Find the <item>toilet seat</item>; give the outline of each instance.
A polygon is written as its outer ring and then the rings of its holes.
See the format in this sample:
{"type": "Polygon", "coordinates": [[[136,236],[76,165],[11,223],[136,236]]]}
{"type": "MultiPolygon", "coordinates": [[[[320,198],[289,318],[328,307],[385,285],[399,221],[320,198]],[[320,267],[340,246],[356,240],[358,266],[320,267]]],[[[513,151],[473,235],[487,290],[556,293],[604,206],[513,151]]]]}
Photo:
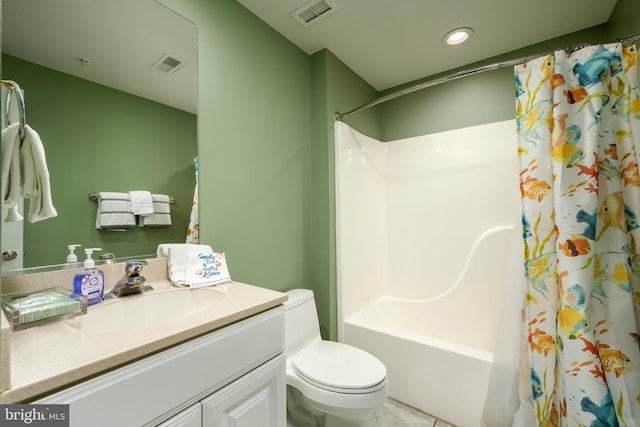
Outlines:
{"type": "Polygon", "coordinates": [[[321,340],[306,347],[293,357],[292,367],[301,379],[321,389],[341,393],[354,394],[371,393],[386,386],[386,368],[377,358],[362,350],[346,344],[321,340]]]}

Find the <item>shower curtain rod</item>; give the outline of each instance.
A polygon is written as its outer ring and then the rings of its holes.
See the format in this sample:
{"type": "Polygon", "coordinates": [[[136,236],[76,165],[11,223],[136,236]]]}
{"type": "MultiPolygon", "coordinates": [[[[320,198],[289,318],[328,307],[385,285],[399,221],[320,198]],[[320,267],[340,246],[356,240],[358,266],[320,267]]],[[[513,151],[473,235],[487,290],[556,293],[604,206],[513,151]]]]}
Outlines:
{"type": "MultiPolygon", "coordinates": [[[[404,89],[383,96],[344,113],[336,112],[334,115],[335,120],[339,121],[348,116],[377,105],[404,95],[441,84],[446,82],[481,73],[487,71],[495,70],[501,68],[525,63],[532,58],[528,56],[491,64],[457,72],[435,79],[426,81],[404,89]]],[[[640,40],[640,34],[622,39],[616,40],[625,44],[630,44],[636,41],[640,40]]],[[[589,44],[571,45],[563,50],[570,52],[582,47],[588,46],[589,44]]],[[[540,54],[538,56],[549,54],[554,52],[553,51],[540,54]]]]}

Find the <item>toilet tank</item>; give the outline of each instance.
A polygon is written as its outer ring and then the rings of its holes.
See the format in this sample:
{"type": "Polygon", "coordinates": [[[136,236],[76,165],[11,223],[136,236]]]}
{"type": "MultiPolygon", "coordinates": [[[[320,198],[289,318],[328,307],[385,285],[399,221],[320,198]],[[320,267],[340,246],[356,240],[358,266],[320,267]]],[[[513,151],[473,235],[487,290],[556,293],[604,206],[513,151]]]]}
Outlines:
{"type": "Polygon", "coordinates": [[[313,291],[305,289],[294,289],[286,292],[289,299],[284,303],[285,309],[285,353],[287,357],[296,353],[311,343],[321,339],[318,318],[313,291]]]}

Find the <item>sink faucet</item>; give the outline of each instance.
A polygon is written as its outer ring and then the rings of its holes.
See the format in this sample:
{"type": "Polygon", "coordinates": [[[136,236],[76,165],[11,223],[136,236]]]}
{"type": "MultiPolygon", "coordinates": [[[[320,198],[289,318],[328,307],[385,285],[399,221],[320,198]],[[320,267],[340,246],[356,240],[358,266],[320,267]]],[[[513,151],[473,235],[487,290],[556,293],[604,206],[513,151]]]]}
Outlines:
{"type": "Polygon", "coordinates": [[[109,293],[105,294],[104,298],[107,299],[140,293],[154,289],[148,285],[144,286],[145,277],[140,274],[143,267],[147,262],[143,260],[133,260],[126,263],[124,276],[120,279],[109,293]]]}

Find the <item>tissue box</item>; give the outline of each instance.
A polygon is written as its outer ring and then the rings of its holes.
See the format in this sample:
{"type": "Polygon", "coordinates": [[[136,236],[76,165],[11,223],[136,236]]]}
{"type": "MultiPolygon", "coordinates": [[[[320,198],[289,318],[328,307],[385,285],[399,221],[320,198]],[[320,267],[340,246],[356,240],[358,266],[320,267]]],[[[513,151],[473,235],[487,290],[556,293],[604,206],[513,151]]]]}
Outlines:
{"type": "Polygon", "coordinates": [[[65,289],[60,287],[55,287],[36,292],[28,293],[20,293],[20,292],[5,294],[0,297],[0,301],[3,311],[5,312],[13,330],[15,331],[24,329],[54,320],[59,320],[77,316],[83,314],[87,314],[87,297],[65,289]]]}

